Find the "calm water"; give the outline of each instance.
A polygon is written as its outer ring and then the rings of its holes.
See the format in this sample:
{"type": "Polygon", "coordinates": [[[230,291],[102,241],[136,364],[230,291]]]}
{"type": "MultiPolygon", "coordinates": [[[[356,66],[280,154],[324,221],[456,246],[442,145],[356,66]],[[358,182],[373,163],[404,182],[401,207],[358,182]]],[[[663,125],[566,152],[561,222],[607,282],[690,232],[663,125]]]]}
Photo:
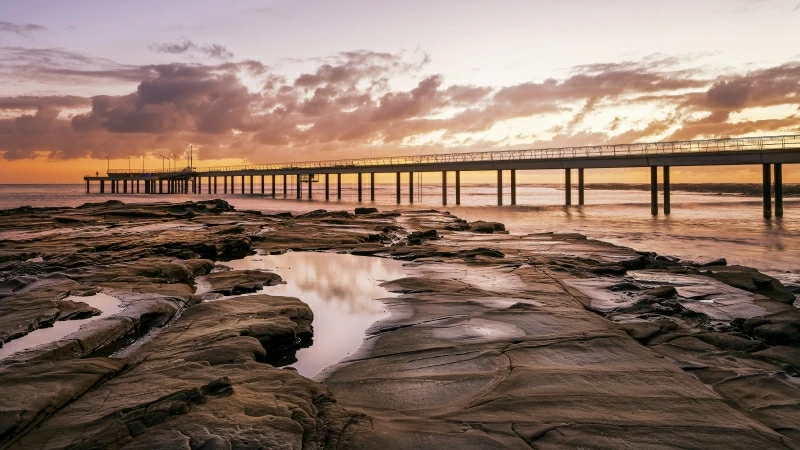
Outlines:
{"type": "MultiPolygon", "coordinates": [[[[523,185],[518,186],[517,206],[496,207],[496,188],[491,185],[462,185],[461,207],[447,206],[453,213],[470,220],[494,220],[504,222],[512,233],[557,232],[578,232],[593,238],[631,247],[691,259],[727,258],[729,262],[749,265],[773,273],[783,272],[782,279],[797,277],[800,272],[800,199],[785,199],[785,218],[763,220],[760,199],[728,195],[714,195],[673,191],[671,217],[661,215],[655,218],[650,215],[649,192],[633,190],[586,190],[586,206],[563,208],[564,191],[555,187],[523,185]]],[[[318,208],[337,209],[351,209],[356,206],[357,194],[354,185],[343,185],[343,201],[324,203],[324,187],[320,184],[314,186],[314,201],[297,201],[290,182],[289,199],[272,199],[249,195],[217,194],[154,196],[139,194],[115,195],[84,194],[84,185],[0,185],[0,209],[24,205],[39,206],[77,206],[88,201],[98,202],[114,198],[127,202],[178,201],[194,199],[224,198],[239,209],[300,212],[318,208]]],[[[435,207],[441,209],[441,184],[432,182],[415,185],[417,195],[414,207],[435,207]]],[[[377,207],[395,208],[395,185],[376,185],[377,207]]],[[[403,186],[403,207],[408,207],[407,186],[403,186]]],[[[449,192],[449,203],[454,203],[454,191],[451,185],[449,192]]],[[[364,184],[364,199],[369,197],[368,183],[364,184]]],[[[509,202],[509,188],[505,186],[505,204],[509,202]]],[[[282,197],[282,187],[279,182],[278,191],[282,197]]],[[[260,191],[260,184],[257,178],[256,189],[260,191]]],[[[573,202],[578,199],[574,191],[573,202]]]]}
{"type": "Polygon", "coordinates": [[[90,296],[68,296],[63,300],[68,300],[85,303],[101,311],[101,314],[84,319],[59,321],[54,322],[53,326],[35,330],[20,338],[6,342],[0,349],[0,360],[24,350],[32,349],[45,344],[57,341],[78,331],[81,326],[89,322],[107,317],[116,314],[121,311],[120,303],[118,299],[107,294],[101,292],[90,296]]]}
{"type": "Polygon", "coordinates": [[[400,261],[342,254],[301,252],[297,253],[290,252],[282,255],[256,255],[222,263],[236,270],[252,269],[273,271],[281,275],[286,284],[266,287],[255,294],[264,294],[295,297],[300,299],[311,307],[315,317],[313,324],[314,330],[313,345],[299,350],[296,354],[297,362],[291,365],[301,374],[312,378],[325,368],[341,360],[359,348],[367,330],[373,323],[388,316],[383,303],[376,299],[396,296],[378,285],[382,282],[404,277],[400,261]]]}

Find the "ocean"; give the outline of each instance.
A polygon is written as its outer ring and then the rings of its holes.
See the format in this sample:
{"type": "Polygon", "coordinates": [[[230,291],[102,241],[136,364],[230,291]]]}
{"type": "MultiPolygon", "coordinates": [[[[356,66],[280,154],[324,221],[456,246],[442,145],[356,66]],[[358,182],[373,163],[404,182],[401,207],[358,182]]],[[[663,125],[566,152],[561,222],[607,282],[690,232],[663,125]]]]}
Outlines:
{"type": "MultiPolygon", "coordinates": [[[[672,191],[672,213],[668,217],[662,213],[655,217],[650,215],[650,192],[633,186],[629,189],[589,189],[585,190],[586,206],[564,208],[564,188],[541,185],[517,185],[517,206],[496,206],[496,187],[488,184],[462,184],[460,206],[455,206],[455,192],[452,183],[448,188],[448,206],[441,206],[441,183],[415,185],[416,200],[413,206],[408,204],[407,186],[403,186],[401,207],[446,209],[467,220],[502,221],[513,234],[553,232],[578,232],[591,238],[646,251],[700,261],[724,257],[729,263],[751,266],[793,285],[800,285],[800,198],[785,198],[784,203],[785,217],[766,220],[762,217],[761,198],[732,194],[672,191]]],[[[281,211],[302,212],[314,209],[354,209],[358,204],[355,184],[343,184],[341,201],[325,202],[323,183],[315,184],[312,200],[297,200],[290,182],[288,199],[273,199],[259,195],[223,194],[220,182],[217,194],[208,194],[203,184],[203,194],[162,195],[130,194],[85,194],[85,185],[0,185],[0,210],[27,205],[37,207],[78,206],[84,203],[116,199],[129,203],[162,201],[175,202],[200,199],[223,198],[237,208],[275,212],[281,211]]],[[[369,185],[367,181],[363,188],[364,206],[375,206],[381,209],[397,209],[394,184],[376,185],[376,203],[369,202],[369,185]]],[[[504,205],[510,204],[510,188],[504,186],[504,205]]],[[[278,183],[278,195],[282,198],[282,184],[278,183]]],[[[331,183],[331,196],[335,198],[335,185],[331,183]]],[[[573,191],[573,204],[577,203],[577,191],[573,191]]],[[[254,187],[260,195],[260,179],[254,187]]],[[[267,179],[267,195],[271,188],[267,179]]],[[[91,189],[98,191],[96,183],[91,189]]]]}

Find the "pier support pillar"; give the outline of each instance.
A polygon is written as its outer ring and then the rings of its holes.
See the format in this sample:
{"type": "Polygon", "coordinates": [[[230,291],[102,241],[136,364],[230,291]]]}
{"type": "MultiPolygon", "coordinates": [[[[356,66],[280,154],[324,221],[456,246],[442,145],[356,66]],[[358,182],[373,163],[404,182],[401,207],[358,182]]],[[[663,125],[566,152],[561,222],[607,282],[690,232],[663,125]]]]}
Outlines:
{"type": "Polygon", "coordinates": [[[359,203],[363,202],[362,201],[362,173],[359,172],[357,175],[357,198],[359,203]]]}
{"type": "Polygon", "coordinates": [[[665,216],[671,214],[671,204],[670,181],[670,166],[663,166],[662,172],[663,196],[663,208],[665,216]]]}
{"type": "Polygon", "coordinates": [[[265,195],[265,175],[261,175],[261,194],[262,196],[265,195]]]}
{"type": "Polygon", "coordinates": [[[584,205],[584,198],[585,200],[584,191],[584,168],[578,168],[578,203],[580,206],[584,205]]]}
{"type": "Polygon", "coordinates": [[[136,182],[136,193],[139,194],[140,192],[140,180],[137,179],[136,182]]]}
{"type": "Polygon", "coordinates": [[[399,204],[401,203],[401,175],[398,171],[396,174],[396,203],[399,204]]]}
{"type": "Polygon", "coordinates": [[[87,178],[86,183],[86,192],[87,194],[90,193],[90,182],[87,178]]]}
{"type": "Polygon", "coordinates": [[[565,169],[565,206],[571,206],[572,193],[571,186],[571,169],[565,169]]]}
{"type": "Polygon", "coordinates": [[[657,166],[650,167],[651,171],[651,215],[658,215],[658,194],[657,190],[658,186],[657,180],[658,176],[657,166]]]}
{"type": "Polygon", "coordinates": [[[287,198],[287,179],[288,175],[284,174],[283,177],[283,194],[284,198],[287,198]]]}
{"type": "Polygon", "coordinates": [[[271,194],[272,198],[275,198],[276,196],[276,175],[274,174],[272,175],[271,176],[271,194]]]}
{"type": "Polygon", "coordinates": [[[503,184],[502,186],[503,178],[503,174],[502,170],[497,170],[497,202],[498,206],[502,206],[503,204],[503,184]]]}
{"type": "Polygon", "coordinates": [[[783,188],[782,183],[782,163],[774,163],[774,183],[775,205],[775,217],[783,217],[783,188]]]}
{"type": "Polygon", "coordinates": [[[510,170],[510,178],[511,186],[510,184],[511,194],[511,205],[516,205],[516,196],[517,192],[516,187],[516,171],[517,170],[514,169],[510,170]]]}
{"type": "MultiPolygon", "coordinates": [[[[412,204],[414,203],[414,172],[409,172],[409,203],[412,204]]],[[[399,178],[398,180],[398,193],[399,191],[399,178]]],[[[398,204],[400,203],[400,199],[398,196],[398,204]]]]}
{"type": "Polygon", "coordinates": [[[245,177],[243,174],[241,177],[241,194],[244,194],[245,192],[245,177]]]}
{"type": "Polygon", "coordinates": [[[460,199],[460,171],[455,171],[455,199],[456,205],[460,205],[461,204],[460,199]]]}
{"type": "Polygon", "coordinates": [[[442,171],[442,205],[446,206],[447,204],[447,171],[442,171]]]}
{"type": "Polygon", "coordinates": [[[164,194],[163,181],[163,179],[159,179],[158,181],[159,187],[159,189],[158,193],[160,194],[164,194]]]}
{"type": "Polygon", "coordinates": [[[228,178],[227,176],[223,176],[224,186],[224,191],[223,191],[226,195],[228,192],[228,178]]]}
{"type": "Polygon", "coordinates": [[[100,193],[105,193],[105,182],[104,180],[100,180],[100,193]]]}
{"type": "Polygon", "coordinates": [[[128,180],[123,180],[123,193],[127,193],[128,191],[128,180]]]}
{"type": "Polygon", "coordinates": [[[341,200],[342,197],[341,194],[342,189],[341,188],[342,185],[341,180],[341,173],[338,173],[337,176],[337,200],[341,200]]]}
{"type": "Polygon", "coordinates": [[[252,174],[249,178],[250,184],[250,195],[253,195],[254,193],[254,177],[252,174]]]}
{"type": "Polygon", "coordinates": [[[311,200],[312,200],[312,196],[313,190],[312,191],[313,183],[313,175],[311,174],[309,174],[308,185],[308,199],[311,200]]]}
{"type": "Polygon", "coordinates": [[[375,202],[375,173],[373,172],[371,173],[370,174],[370,200],[371,202],[375,202]]]}
{"type": "Polygon", "coordinates": [[[301,179],[301,178],[298,174],[296,177],[296,181],[295,185],[296,189],[296,197],[298,200],[302,199],[301,179]]]}
{"type": "Polygon", "coordinates": [[[217,176],[214,176],[213,179],[214,186],[213,187],[213,193],[216,194],[217,194],[217,190],[218,182],[217,176]]]}
{"type": "Polygon", "coordinates": [[[770,164],[762,164],[763,178],[763,216],[767,219],[771,218],[771,181],[770,164]]]}
{"type": "Polygon", "coordinates": [[[329,178],[330,178],[328,173],[326,173],[325,176],[325,201],[329,201],[330,194],[329,189],[329,178]]]}

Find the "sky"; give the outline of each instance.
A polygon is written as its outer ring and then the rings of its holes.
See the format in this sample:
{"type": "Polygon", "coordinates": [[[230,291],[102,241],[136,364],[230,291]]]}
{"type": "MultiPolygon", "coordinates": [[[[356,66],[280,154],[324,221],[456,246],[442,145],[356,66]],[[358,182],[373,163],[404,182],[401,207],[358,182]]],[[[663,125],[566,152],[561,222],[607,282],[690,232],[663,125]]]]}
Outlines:
{"type": "MultiPolygon", "coordinates": [[[[185,167],[184,153],[192,146],[195,166],[209,166],[504,149],[537,148],[800,133],[800,26],[800,0],[709,0],[699,1],[583,0],[475,1],[471,0],[343,1],[74,1],[0,0],[0,183],[79,182],[83,175],[111,168],[160,167],[172,158],[185,167]]],[[[672,182],[728,181],[757,182],[760,169],[752,167],[675,169],[672,182]]],[[[601,171],[591,181],[647,181],[647,170],[601,171]]],[[[520,175],[521,181],[556,182],[562,175],[554,172],[520,175]]],[[[800,182],[800,171],[787,167],[786,182],[800,182]]]]}

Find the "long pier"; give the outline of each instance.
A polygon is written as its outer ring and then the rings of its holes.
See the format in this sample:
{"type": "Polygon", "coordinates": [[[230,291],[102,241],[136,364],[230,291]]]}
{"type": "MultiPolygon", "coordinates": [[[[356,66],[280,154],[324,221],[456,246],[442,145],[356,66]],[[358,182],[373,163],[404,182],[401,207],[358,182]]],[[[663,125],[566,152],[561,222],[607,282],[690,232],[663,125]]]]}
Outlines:
{"type": "Polygon", "coordinates": [[[288,194],[288,177],[295,177],[297,199],[302,199],[303,183],[307,183],[308,199],[313,197],[312,183],[324,177],[325,201],[331,200],[331,176],[336,176],[336,198],[341,201],[341,175],[356,174],[358,182],[358,202],[363,201],[363,177],[370,176],[370,200],[375,201],[375,173],[394,173],[396,180],[396,198],[398,205],[402,200],[403,174],[407,174],[407,190],[410,203],[414,202],[414,174],[422,172],[440,172],[442,177],[442,204],[447,206],[448,174],[454,173],[455,204],[459,206],[461,197],[461,172],[497,171],[497,205],[503,205],[503,174],[510,171],[510,204],[516,205],[516,176],[518,170],[565,170],[565,206],[572,205],[572,172],[577,169],[578,206],[585,203],[584,188],[586,169],[650,167],[651,180],[651,214],[659,214],[658,191],[658,171],[662,170],[663,214],[670,214],[670,167],[692,166],[762,165],[764,218],[771,218],[773,212],[772,195],[774,182],[774,213],[776,217],[783,217],[783,193],[782,164],[800,163],[800,135],[787,135],[703,140],[496,151],[317,161],[290,163],[154,170],[150,169],[108,170],[107,176],[85,176],[86,192],[90,193],[90,182],[99,182],[99,193],[105,193],[108,181],[110,193],[185,194],[202,192],[204,177],[208,194],[217,194],[220,187],[224,193],[233,192],[235,177],[241,177],[241,193],[245,194],[245,178],[249,177],[249,194],[255,194],[254,181],[260,176],[260,194],[276,197],[276,181],[280,177],[283,196],[288,194]],[[265,181],[270,176],[270,189],[267,193],[265,181]]]}

